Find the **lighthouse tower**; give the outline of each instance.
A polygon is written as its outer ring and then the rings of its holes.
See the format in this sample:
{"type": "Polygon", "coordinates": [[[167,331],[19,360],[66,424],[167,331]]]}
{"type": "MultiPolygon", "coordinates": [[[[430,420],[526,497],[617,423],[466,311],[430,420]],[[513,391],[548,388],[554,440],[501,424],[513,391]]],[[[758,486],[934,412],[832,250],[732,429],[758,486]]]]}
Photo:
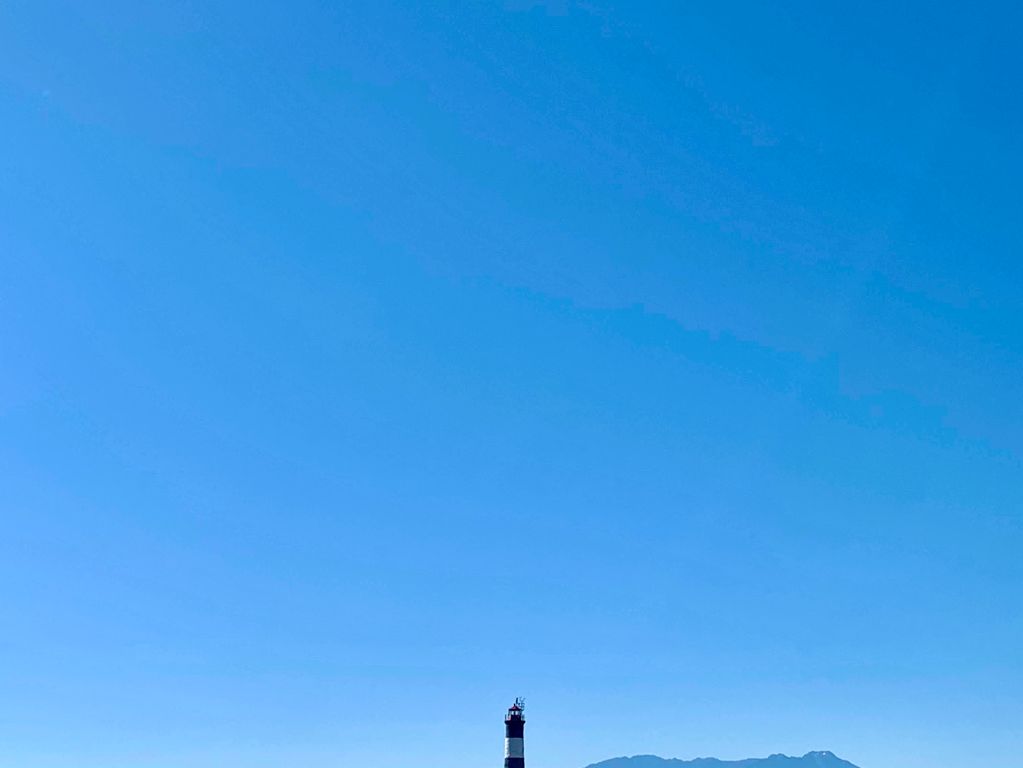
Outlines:
{"type": "Polygon", "coordinates": [[[506,732],[504,768],[524,768],[524,742],[523,738],[524,728],[524,699],[516,698],[514,704],[509,708],[505,717],[506,732]]]}

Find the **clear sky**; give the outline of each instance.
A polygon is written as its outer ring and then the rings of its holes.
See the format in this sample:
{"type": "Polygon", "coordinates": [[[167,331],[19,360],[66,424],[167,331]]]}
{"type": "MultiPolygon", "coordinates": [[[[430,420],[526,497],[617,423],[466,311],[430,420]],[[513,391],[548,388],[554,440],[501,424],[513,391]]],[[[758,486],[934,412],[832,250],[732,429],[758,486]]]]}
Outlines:
{"type": "Polygon", "coordinates": [[[1021,12],[959,3],[467,3],[13,0],[0,5],[0,760],[3,768],[499,767],[504,709],[517,694],[528,698],[527,754],[531,768],[573,768],[621,754],[737,757],[829,749],[867,768],[974,768],[1023,760],[1023,443],[1021,12]]]}

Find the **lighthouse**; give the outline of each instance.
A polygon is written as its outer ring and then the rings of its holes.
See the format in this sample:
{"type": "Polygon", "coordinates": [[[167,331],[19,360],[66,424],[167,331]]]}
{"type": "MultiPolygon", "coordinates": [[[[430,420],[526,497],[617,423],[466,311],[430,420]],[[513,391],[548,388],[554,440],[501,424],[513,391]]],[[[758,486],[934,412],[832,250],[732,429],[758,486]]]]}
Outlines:
{"type": "Polygon", "coordinates": [[[524,742],[523,738],[524,728],[524,699],[516,698],[514,704],[509,708],[505,717],[505,732],[506,730],[504,768],[524,768],[524,742]]]}

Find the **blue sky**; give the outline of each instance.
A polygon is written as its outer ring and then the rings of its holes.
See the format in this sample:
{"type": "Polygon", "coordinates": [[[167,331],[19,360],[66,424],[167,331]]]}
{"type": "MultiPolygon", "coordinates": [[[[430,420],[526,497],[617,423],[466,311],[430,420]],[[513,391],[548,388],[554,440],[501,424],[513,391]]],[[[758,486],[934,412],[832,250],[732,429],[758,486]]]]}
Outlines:
{"type": "Polygon", "coordinates": [[[828,748],[867,768],[966,768],[1021,759],[1023,600],[1021,149],[1019,13],[1007,4],[663,3],[20,2],[0,5],[0,766],[106,768],[499,766],[502,712],[516,694],[528,696],[527,757],[532,768],[572,768],[620,754],[738,757],[828,748]]]}

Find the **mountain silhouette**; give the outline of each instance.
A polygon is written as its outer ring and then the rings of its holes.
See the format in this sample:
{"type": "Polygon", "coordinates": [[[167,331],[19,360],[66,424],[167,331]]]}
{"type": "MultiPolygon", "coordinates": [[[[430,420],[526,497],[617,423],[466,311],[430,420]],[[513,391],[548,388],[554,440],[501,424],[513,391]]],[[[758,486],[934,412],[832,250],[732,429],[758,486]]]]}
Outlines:
{"type": "Polygon", "coordinates": [[[840,758],[829,751],[812,751],[800,757],[792,757],[781,754],[774,754],[764,758],[754,758],[731,761],[719,760],[715,758],[699,758],[691,760],[667,759],[651,755],[612,758],[591,765],[586,768],[858,768],[853,764],[840,758]]]}

